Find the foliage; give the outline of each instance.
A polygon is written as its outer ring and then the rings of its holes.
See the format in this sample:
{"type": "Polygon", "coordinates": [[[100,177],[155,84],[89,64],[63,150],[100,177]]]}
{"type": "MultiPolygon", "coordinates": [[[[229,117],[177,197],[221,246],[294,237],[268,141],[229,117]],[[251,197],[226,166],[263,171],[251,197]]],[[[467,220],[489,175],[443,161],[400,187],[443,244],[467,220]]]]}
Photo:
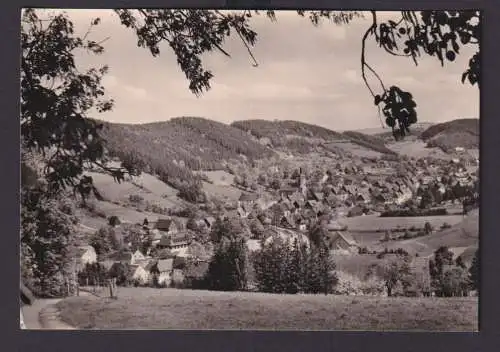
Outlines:
{"type": "Polygon", "coordinates": [[[371,276],[363,280],[356,276],[351,275],[344,272],[340,271],[337,272],[338,282],[335,288],[335,293],[341,295],[381,295],[385,290],[385,282],[376,276],[371,276]]]}
{"type": "Polygon", "coordinates": [[[467,10],[465,11],[401,11],[401,16],[399,20],[378,21],[376,11],[371,11],[372,23],[365,33],[362,40],[361,66],[364,81],[374,99],[375,105],[382,106],[382,111],[386,119],[386,124],[392,128],[395,137],[404,137],[409,130],[409,126],[417,122],[416,104],[411,94],[396,86],[386,87],[377,73],[367,62],[365,56],[365,44],[369,36],[374,37],[379,46],[391,55],[411,58],[417,66],[418,59],[423,54],[436,57],[443,66],[445,61],[454,61],[462,46],[470,45],[476,47],[478,52],[471,58],[468,69],[462,74],[462,83],[467,79],[471,85],[477,84],[480,88],[479,44],[481,30],[480,11],[467,10]],[[376,94],[368,82],[366,76],[366,68],[377,78],[382,90],[382,94],[376,94]],[[398,123],[399,130],[395,128],[398,123]]]}
{"type": "Polygon", "coordinates": [[[22,276],[36,294],[42,297],[55,297],[63,295],[64,281],[69,279],[69,266],[71,262],[71,251],[73,247],[72,237],[77,220],[73,213],[72,207],[61,195],[54,197],[49,196],[47,185],[41,184],[29,189],[24,188],[21,192],[21,260],[22,276]]]}
{"type": "Polygon", "coordinates": [[[253,263],[255,271],[255,277],[258,290],[262,292],[282,293],[295,294],[300,292],[307,293],[332,293],[337,282],[337,278],[334,271],[335,265],[331,259],[328,249],[324,246],[308,248],[305,244],[301,244],[295,239],[293,244],[280,238],[275,238],[270,243],[266,243],[253,257],[253,263]]]}
{"type": "Polygon", "coordinates": [[[435,208],[427,209],[411,208],[409,209],[398,209],[388,210],[381,213],[379,217],[412,217],[433,216],[441,216],[448,215],[448,212],[446,208],[435,208]]]}
{"type": "Polygon", "coordinates": [[[434,258],[430,260],[429,265],[429,271],[431,279],[431,286],[435,291],[437,296],[443,296],[445,293],[444,285],[445,271],[445,266],[452,266],[455,264],[453,260],[453,253],[446,246],[440,246],[434,253],[434,258]]]}
{"type": "Polygon", "coordinates": [[[92,178],[82,175],[84,165],[93,164],[111,173],[117,181],[122,181],[126,170],[119,168],[106,167],[106,158],[103,146],[103,140],[100,135],[101,125],[87,116],[94,109],[101,113],[110,110],[114,101],[104,99],[104,89],[101,84],[102,77],[109,69],[105,66],[98,69],[92,68],[83,73],[79,71],[74,58],[75,53],[79,51],[100,55],[104,50],[101,43],[88,39],[91,29],[100,23],[99,19],[93,20],[86,35],[81,37],[75,35],[72,23],[64,13],[50,15],[46,18],[40,18],[34,9],[25,9],[22,14],[21,39],[21,134],[23,146],[27,150],[40,152],[46,159],[44,175],[48,182],[48,191],[56,192],[69,186],[83,197],[90,195],[95,189],[92,185],[92,178]]]}
{"type": "Polygon", "coordinates": [[[108,274],[110,278],[115,278],[116,280],[116,285],[121,286],[127,286],[131,284],[130,275],[130,268],[127,264],[119,262],[116,262],[110,269],[108,274]]]}
{"type": "Polygon", "coordinates": [[[464,268],[457,266],[445,272],[442,281],[441,291],[443,296],[447,297],[460,296],[466,296],[468,292],[470,285],[468,277],[467,272],[464,268]]]}
{"type": "Polygon", "coordinates": [[[471,284],[471,288],[474,290],[480,291],[480,253],[479,249],[477,249],[473,258],[471,266],[469,269],[469,279],[471,284]]]}
{"type": "Polygon", "coordinates": [[[216,244],[220,243],[223,239],[227,239],[231,240],[238,237],[238,236],[243,235],[246,230],[245,226],[240,219],[217,218],[215,222],[212,226],[210,234],[210,238],[212,243],[216,244]]]}
{"type": "Polygon", "coordinates": [[[105,267],[102,266],[98,263],[87,263],[83,269],[78,274],[79,285],[84,286],[89,285],[94,286],[99,285],[103,285],[108,277],[108,273],[105,267]]]}
{"type": "Polygon", "coordinates": [[[200,180],[195,180],[188,183],[182,183],[179,187],[178,197],[192,203],[205,203],[207,198],[205,193],[203,191],[203,186],[200,180]]]}
{"type": "Polygon", "coordinates": [[[249,226],[251,232],[254,237],[255,238],[259,239],[263,238],[265,230],[264,226],[258,218],[255,218],[251,220],[249,226]]]}
{"type": "Polygon", "coordinates": [[[119,219],[116,215],[115,215],[108,217],[108,224],[113,227],[117,226],[121,223],[119,219]]]}
{"type": "Polygon", "coordinates": [[[425,222],[424,227],[424,231],[426,235],[428,235],[432,233],[433,232],[433,228],[431,224],[429,222],[425,222]]]}
{"type": "Polygon", "coordinates": [[[110,226],[106,226],[101,228],[95,233],[91,236],[89,240],[89,244],[95,249],[96,253],[100,256],[111,252],[120,249],[120,242],[117,237],[115,230],[110,226]]]}
{"type": "Polygon", "coordinates": [[[379,264],[375,264],[367,275],[368,278],[375,275],[384,281],[388,296],[391,297],[398,285],[401,285],[405,291],[411,284],[412,280],[412,275],[408,256],[401,256],[393,256],[389,259],[379,264]]]}
{"type": "Polygon", "coordinates": [[[217,246],[213,257],[210,262],[206,278],[207,285],[209,289],[221,291],[237,291],[246,290],[247,286],[247,250],[244,238],[240,237],[235,237],[230,239],[224,238],[217,246]]]}

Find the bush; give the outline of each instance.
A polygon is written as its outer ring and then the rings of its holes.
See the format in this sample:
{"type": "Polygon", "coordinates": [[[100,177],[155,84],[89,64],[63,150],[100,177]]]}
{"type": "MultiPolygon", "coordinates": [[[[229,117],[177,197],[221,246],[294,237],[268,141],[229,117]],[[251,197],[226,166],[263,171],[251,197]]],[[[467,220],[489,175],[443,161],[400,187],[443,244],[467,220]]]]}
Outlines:
{"type": "Polygon", "coordinates": [[[133,194],[129,196],[129,200],[131,203],[138,204],[142,203],[144,200],[144,198],[142,196],[133,194]]]}
{"type": "Polygon", "coordinates": [[[407,217],[428,216],[439,216],[448,215],[448,212],[446,208],[438,208],[424,209],[410,208],[408,209],[394,209],[386,210],[381,213],[380,217],[407,217]]]}
{"type": "Polygon", "coordinates": [[[120,224],[121,223],[119,219],[116,215],[115,215],[108,217],[108,224],[113,227],[114,227],[120,224]]]}
{"type": "Polygon", "coordinates": [[[446,229],[453,227],[452,226],[446,222],[444,222],[441,226],[440,228],[443,230],[446,229]]]}
{"type": "Polygon", "coordinates": [[[337,272],[338,281],[334,293],[341,295],[380,295],[385,291],[384,283],[382,280],[375,276],[370,277],[365,280],[361,280],[360,278],[344,272],[337,272]]]}
{"type": "Polygon", "coordinates": [[[367,247],[359,247],[358,252],[358,254],[368,254],[368,252],[367,247]]]}

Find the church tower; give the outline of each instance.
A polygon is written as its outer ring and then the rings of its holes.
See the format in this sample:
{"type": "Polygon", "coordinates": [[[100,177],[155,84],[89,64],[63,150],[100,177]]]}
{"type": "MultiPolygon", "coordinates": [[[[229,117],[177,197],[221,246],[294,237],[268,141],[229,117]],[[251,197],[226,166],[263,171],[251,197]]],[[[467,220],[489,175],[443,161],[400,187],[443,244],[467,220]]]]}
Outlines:
{"type": "Polygon", "coordinates": [[[300,191],[305,198],[307,197],[307,190],[306,181],[306,177],[301,167],[300,170],[300,191]]]}

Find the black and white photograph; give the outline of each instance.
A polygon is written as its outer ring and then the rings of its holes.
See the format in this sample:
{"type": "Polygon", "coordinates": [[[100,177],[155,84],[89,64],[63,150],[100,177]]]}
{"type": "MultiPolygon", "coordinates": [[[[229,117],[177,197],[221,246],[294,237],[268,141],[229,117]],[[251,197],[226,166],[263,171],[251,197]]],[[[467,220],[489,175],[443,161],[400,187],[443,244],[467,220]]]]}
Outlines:
{"type": "Polygon", "coordinates": [[[20,328],[30,330],[194,330],[478,332],[479,299],[480,71],[481,10],[406,11],[151,9],[64,9],[24,8],[20,13],[20,146],[21,150],[20,231],[20,328]]]}

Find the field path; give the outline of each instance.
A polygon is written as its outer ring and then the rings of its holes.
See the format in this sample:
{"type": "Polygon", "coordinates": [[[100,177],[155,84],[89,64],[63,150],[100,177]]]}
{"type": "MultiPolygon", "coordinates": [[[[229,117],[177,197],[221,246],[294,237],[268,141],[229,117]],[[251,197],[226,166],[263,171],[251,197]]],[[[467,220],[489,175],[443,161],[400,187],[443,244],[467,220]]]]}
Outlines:
{"type": "MultiPolygon", "coordinates": [[[[22,306],[22,311],[25,325],[27,330],[74,330],[76,328],[67,324],[60,319],[60,311],[56,308],[56,304],[64,299],[38,299],[31,305],[22,306]]],[[[89,293],[80,291],[80,296],[85,296],[90,295],[89,293]]]]}

